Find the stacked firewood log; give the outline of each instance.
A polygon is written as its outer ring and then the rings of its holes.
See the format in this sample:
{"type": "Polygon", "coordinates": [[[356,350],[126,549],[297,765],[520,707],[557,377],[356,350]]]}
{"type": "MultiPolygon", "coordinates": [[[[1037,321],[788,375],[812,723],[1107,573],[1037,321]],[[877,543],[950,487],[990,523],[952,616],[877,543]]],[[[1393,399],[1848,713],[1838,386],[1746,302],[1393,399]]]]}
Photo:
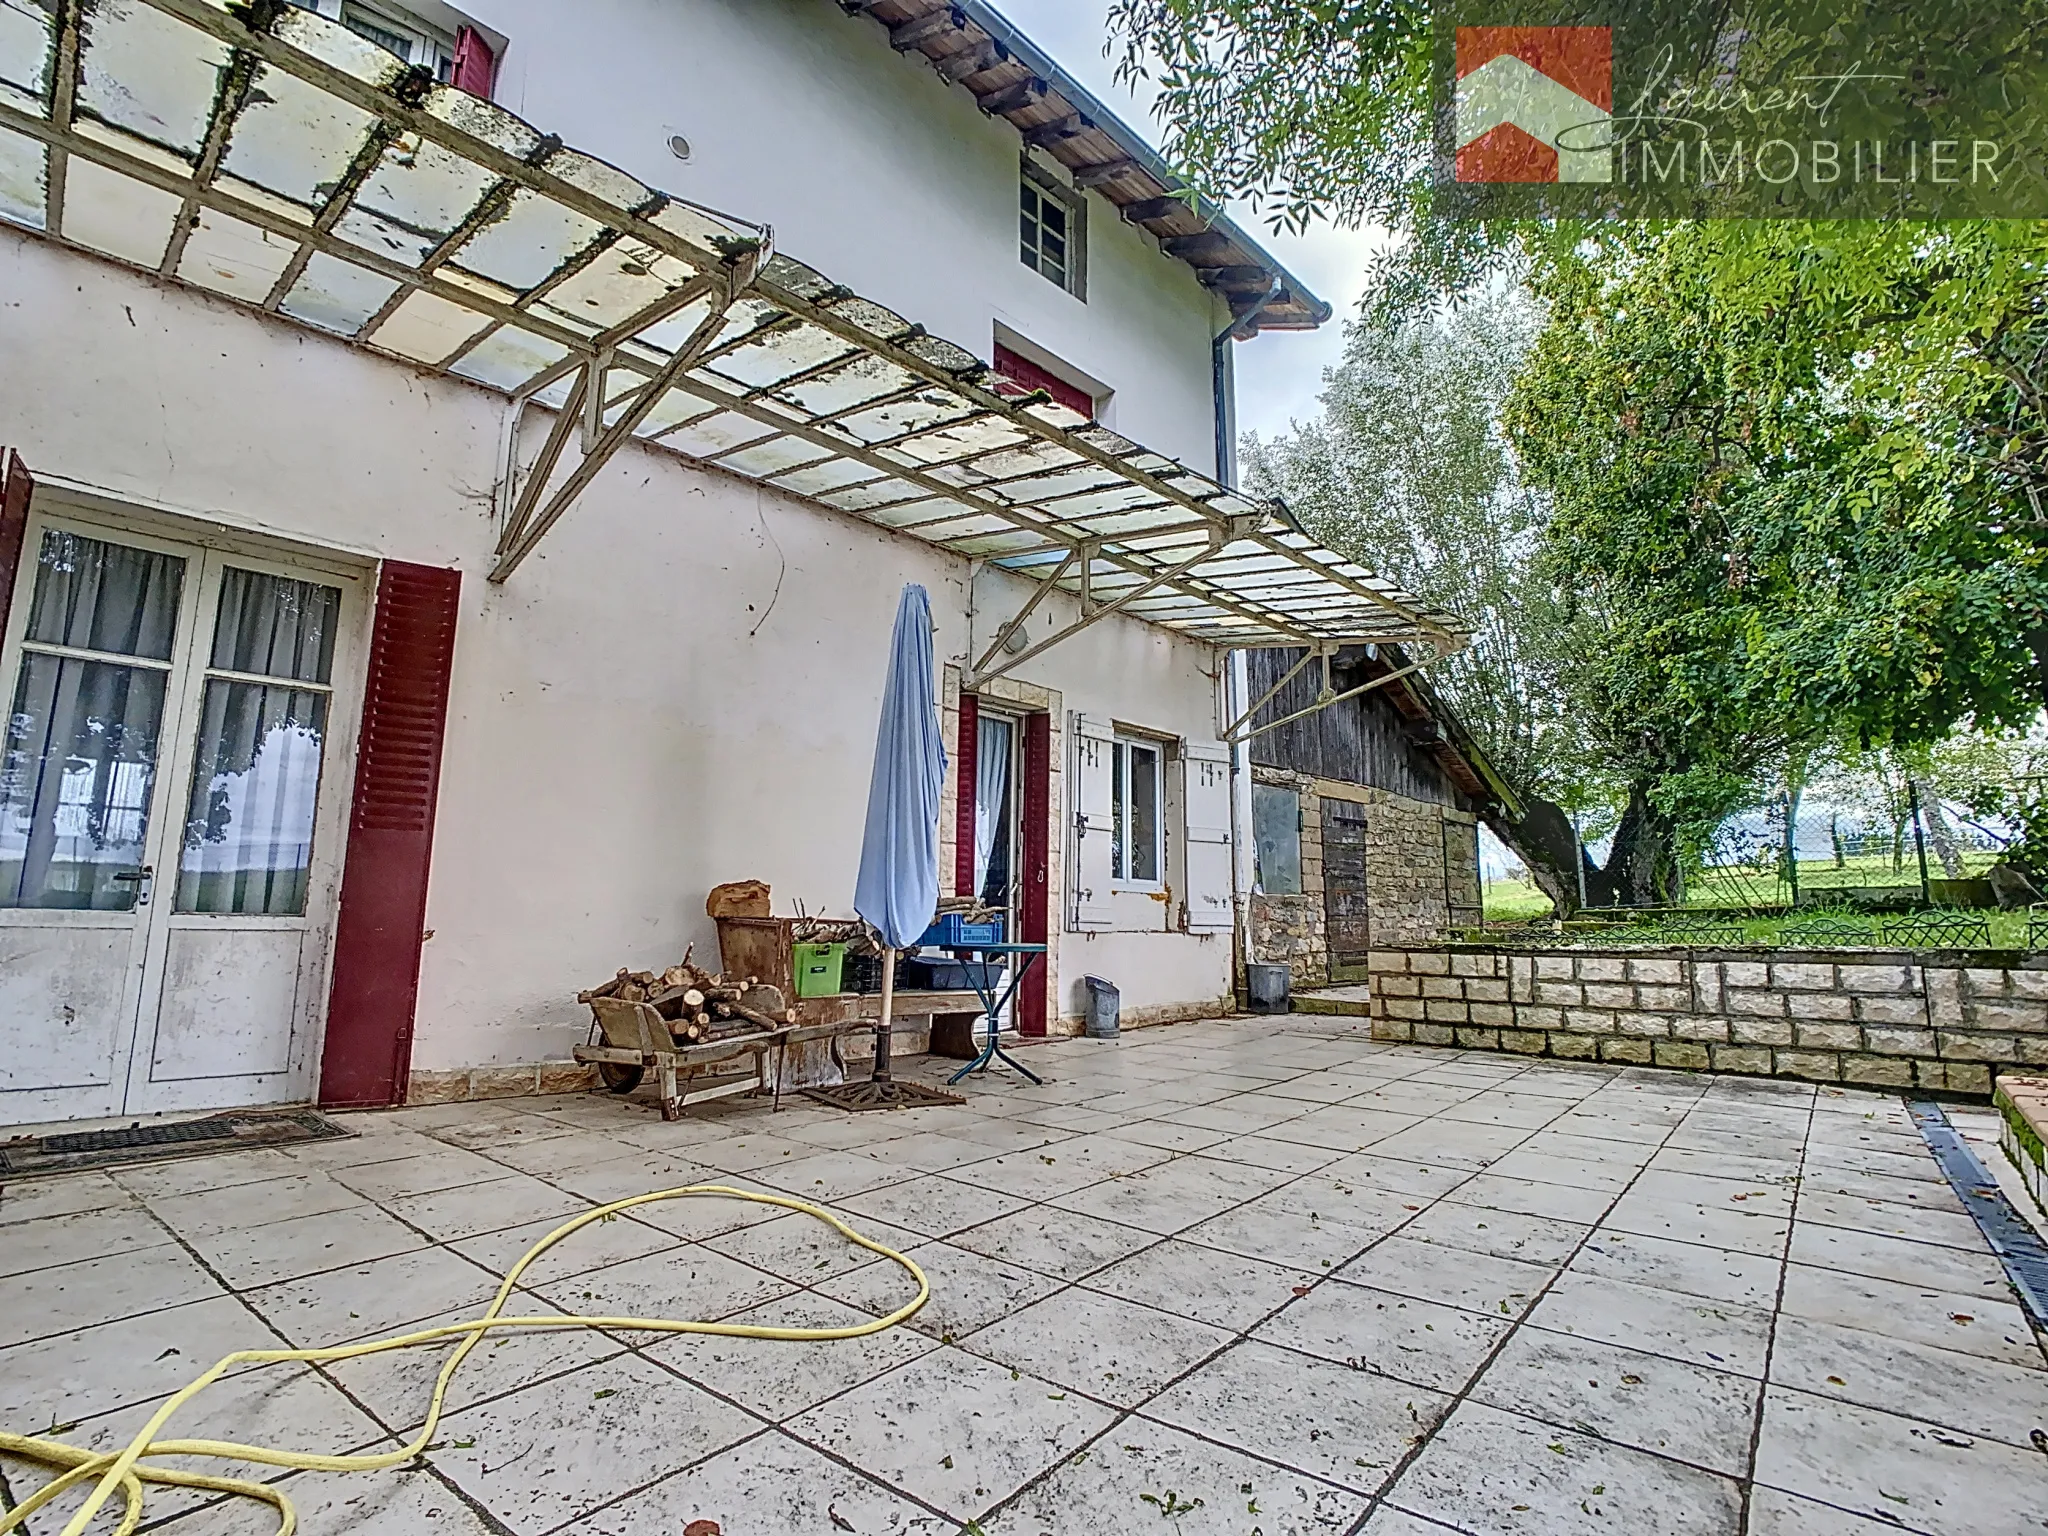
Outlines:
{"type": "Polygon", "coordinates": [[[620,969],[612,979],[577,994],[578,1001],[589,1004],[602,997],[651,1005],[667,1024],[677,1044],[696,1044],[737,1034],[776,1029],[796,1022],[796,1011],[788,1005],[778,987],[760,984],[756,976],[730,977],[691,965],[688,952],[682,961],[659,972],[620,969]]]}

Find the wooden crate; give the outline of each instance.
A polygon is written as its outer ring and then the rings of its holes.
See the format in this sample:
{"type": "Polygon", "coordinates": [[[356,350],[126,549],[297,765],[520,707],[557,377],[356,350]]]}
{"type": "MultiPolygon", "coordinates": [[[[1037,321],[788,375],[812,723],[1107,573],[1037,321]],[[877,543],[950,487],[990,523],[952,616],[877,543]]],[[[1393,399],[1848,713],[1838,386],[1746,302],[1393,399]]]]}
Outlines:
{"type": "Polygon", "coordinates": [[[794,918],[724,916],[715,919],[719,938],[721,970],[727,978],[755,977],[760,983],[777,987],[788,1001],[796,999],[792,933],[794,918]]]}

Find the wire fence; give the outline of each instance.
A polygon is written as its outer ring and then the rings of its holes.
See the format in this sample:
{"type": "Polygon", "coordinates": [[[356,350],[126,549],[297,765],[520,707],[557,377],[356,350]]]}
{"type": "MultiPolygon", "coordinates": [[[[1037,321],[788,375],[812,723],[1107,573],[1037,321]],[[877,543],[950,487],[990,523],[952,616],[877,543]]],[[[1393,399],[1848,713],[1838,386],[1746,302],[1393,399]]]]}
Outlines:
{"type": "Polygon", "coordinates": [[[2004,842],[1997,830],[1973,823],[1963,810],[1930,796],[1924,802],[1915,788],[1889,825],[1874,825],[1863,816],[1832,805],[1789,805],[1784,801],[1722,824],[1687,882],[1687,903],[1753,909],[1862,905],[1876,899],[1951,907],[1990,906],[1995,900],[1985,876],[2002,855],[2004,842]]]}

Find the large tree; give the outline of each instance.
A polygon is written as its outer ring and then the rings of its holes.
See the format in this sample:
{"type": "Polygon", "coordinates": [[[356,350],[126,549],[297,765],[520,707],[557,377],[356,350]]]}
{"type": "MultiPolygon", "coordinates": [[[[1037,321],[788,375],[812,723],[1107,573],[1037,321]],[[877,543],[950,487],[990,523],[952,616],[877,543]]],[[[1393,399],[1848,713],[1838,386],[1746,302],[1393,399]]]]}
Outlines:
{"type": "Polygon", "coordinates": [[[1508,419],[1525,471],[1555,502],[1544,557],[1561,585],[1597,608],[1606,643],[1589,655],[1582,689],[1605,754],[1630,783],[1630,807],[1649,831],[1639,891],[1663,895],[1686,827],[1702,828],[1740,803],[1767,765],[1838,742],[1911,746],[1935,740],[1967,716],[1991,725],[2021,725],[2038,707],[2027,637],[2048,612],[2048,573],[2024,491],[2039,438],[2006,386],[1985,383],[1951,321],[1934,324],[1909,292],[1913,269],[1891,267],[1897,310],[1870,306],[1868,277],[1850,285],[1791,251],[1742,275],[1766,236],[1698,222],[1614,236],[1599,247],[1538,263],[1536,280],[1552,312],[1518,379],[1508,419]],[[1938,360],[1900,332],[1923,323],[1949,341],[1938,360]],[[2010,428],[1988,446],[1994,416],[2010,428]]]}

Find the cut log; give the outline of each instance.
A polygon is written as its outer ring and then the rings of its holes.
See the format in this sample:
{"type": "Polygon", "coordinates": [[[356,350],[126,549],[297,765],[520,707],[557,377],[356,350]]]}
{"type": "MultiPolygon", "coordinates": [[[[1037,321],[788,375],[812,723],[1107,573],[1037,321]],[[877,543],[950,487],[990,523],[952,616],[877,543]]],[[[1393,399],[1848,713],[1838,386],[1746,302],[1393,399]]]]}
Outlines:
{"type": "Polygon", "coordinates": [[[587,1003],[597,998],[616,996],[629,977],[629,972],[622,968],[611,979],[597,986],[578,993],[577,1001],[587,1003]]]}

